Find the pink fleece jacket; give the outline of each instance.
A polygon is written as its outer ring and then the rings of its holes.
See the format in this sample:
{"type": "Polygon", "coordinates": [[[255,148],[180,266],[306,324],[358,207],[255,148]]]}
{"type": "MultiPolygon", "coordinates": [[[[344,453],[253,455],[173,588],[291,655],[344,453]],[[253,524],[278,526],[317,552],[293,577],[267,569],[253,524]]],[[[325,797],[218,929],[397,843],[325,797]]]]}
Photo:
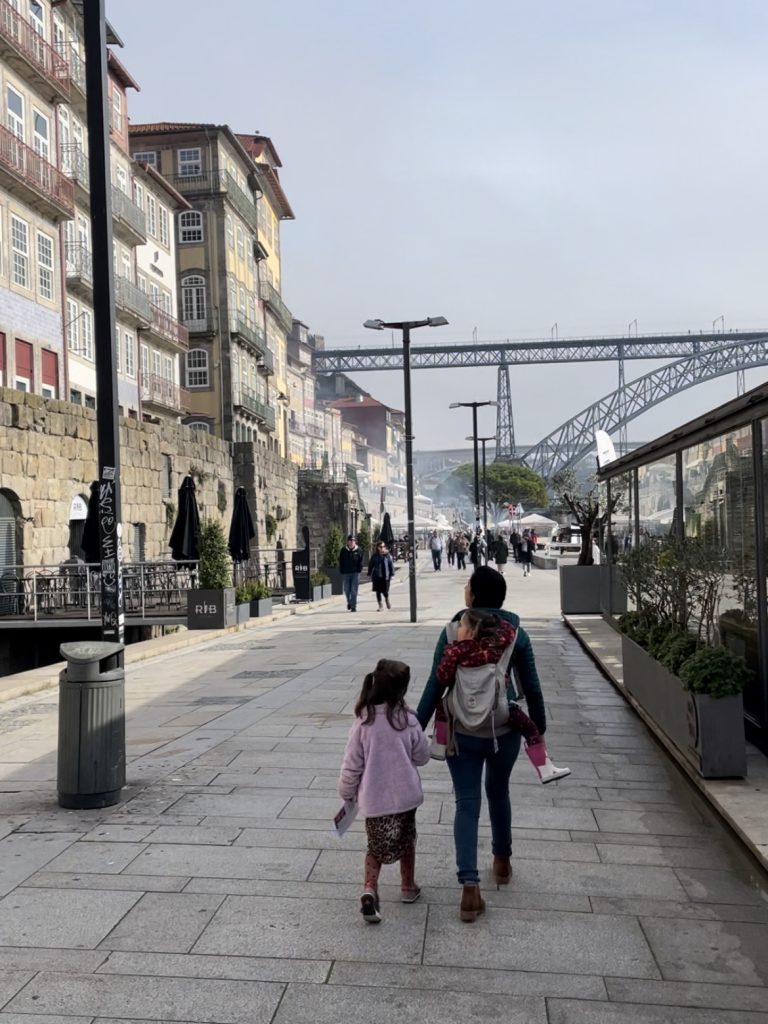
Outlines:
{"type": "Polygon", "coordinates": [[[424,800],[420,777],[416,767],[427,764],[430,757],[428,741],[413,712],[407,710],[407,726],[401,731],[395,729],[389,724],[386,705],[376,705],[376,718],[368,726],[358,717],[351,729],[344,755],[337,792],[343,800],[357,800],[361,814],[367,818],[401,813],[418,807],[424,800]]]}

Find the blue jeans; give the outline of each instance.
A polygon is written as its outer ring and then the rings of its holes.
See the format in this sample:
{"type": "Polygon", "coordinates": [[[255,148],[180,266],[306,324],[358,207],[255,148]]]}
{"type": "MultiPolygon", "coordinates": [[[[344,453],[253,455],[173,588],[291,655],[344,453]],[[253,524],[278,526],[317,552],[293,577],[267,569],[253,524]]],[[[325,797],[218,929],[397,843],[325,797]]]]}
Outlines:
{"type": "Polygon", "coordinates": [[[434,570],[436,571],[440,570],[441,567],[442,551],[433,549],[431,553],[432,553],[433,562],[434,570]]]}
{"type": "Polygon", "coordinates": [[[456,805],[454,828],[458,880],[460,884],[480,882],[477,863],[478,828],[481,803],[481,787],[483,768],[485,764],[485,789],[489,810],[492,834],[492,851],[495,856],[507,857],[511,855],[511,806],[509,792],[509,783],[511,772],[520,750],[521,738],[518,732],[506,734],[498,738],[498,752],[494,753],[493,739],[457,734],[457,754],[446,759],[454,786],[456,805]]]}
{"type": "Polygon", "coordinates": [[[359,587],[360,573],[346,573],[342,575],[342,582],[343,592],[347,600],[347,606],[353,610],[356,609],[358,589],[359,587]]]}

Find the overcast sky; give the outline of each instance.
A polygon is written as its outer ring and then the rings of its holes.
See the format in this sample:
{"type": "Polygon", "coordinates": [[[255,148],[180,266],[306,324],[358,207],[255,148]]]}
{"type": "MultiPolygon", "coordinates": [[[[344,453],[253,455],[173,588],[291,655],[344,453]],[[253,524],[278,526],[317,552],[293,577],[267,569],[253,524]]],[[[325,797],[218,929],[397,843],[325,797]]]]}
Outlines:
{"type": "MultiPolygon", "coordinates": [[[[563,336],[624,333],[636,317],[640,332],[707,330],[721,313],[730,329],[768,326],[764,224],[768,213],[765,46],[768,10],[765,0],[376,0],[232,0],[213,9],[201,0],[108,0],[107,14],[126,44],[120,56],[143,89],[128,99],[131,120],[210,121],[271,136],[284,164],[281,177],[297,219],[283,225],[283,294],[292,311],[334,347],[380,344],[388,338],[361,329],[365,318],[404,319],[444,314],[450,327],[419,332],[413,342],[486,340],[549,337],[554,323],[563,336]]],[[[615,365],[516,367],[512,382],[517,440],[532,443],[616,385],[615,365]]],[[[496,370],[490,369],[414,373],[415,440],[418,449],[463,445],[470,428],[469,410],[448,412],[450,401],[495,398],[496,370]]],[[[665,403],[629,425],[629,439],[646,440],[735,395],[735,378],[723,378],[665,403]]],[[[384,401],[402,407],[401,374],[358,374],[357,381],[384,401]]],[[[493,413],[487,411],[480,432],[494,433],[493,413]]],[[[768,370],[748,373],[748,387],[762,382],[768,370]]],[[[628,363],[628,378],[653,367],[628,363]]]]}

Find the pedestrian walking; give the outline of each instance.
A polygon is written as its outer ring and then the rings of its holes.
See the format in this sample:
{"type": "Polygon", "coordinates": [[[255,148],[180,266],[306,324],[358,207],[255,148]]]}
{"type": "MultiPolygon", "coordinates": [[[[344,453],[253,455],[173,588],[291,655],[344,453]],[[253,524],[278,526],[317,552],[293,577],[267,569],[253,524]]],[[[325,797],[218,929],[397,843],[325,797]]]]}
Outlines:
{"type": "Polygon", "coordinates": [[[441,565],[443,549],[443,541],[437,531],[434,530],[430,538],[429,545],[433,561],[434,571],[441,571],[441,565]]]}
{"type": "Polygon", "coordinates": [[[447,557],[449,566],[453,566],[455,561],[456,551],[456,538],[455,533],[449,536],[447,544],[447,557]]]}
{"type": "Polygon", "coordinates": [[[503,575],[505,567],[507,563],[509,554],[509,549],[503,535],[499,535],[495,545],[494,556],[497,570],[503,575]]]}
{"type": "Polygon", "coordinates": [[[534,547],[528,530],[524,529],[520,544],[520,560],[522,564],[524,577],[529,576],[532,562],[532,558],[534,547]]]}
{"type": "Polygon", "coordinates": [[[355,710],[356,720],[350,732],[345,751],[338,786],[339,796],[346,801],[355,801],[365,819],[367,846],[364,864],[364,889],[361,899],[361,913],[366,923],[377,924],[382,920],[378,891],[378,882],[382,864],[400,863],[401,887],[401,903],[413,903],[418,899],[421,891],[415,880],[416,810],[424,800],[418,767],[426,764],[430,757],[427,739],[415,715],[404,703],[410,677],[410,668],[403,662],[381,659],[374,672],[367,674],[355,710]]]}
{"type": "Polygon", "coordinates": [[[516,529],[512,531],[510,541],[512,546],[514,561],[519,564],[520,561],[520,552],[521,536],[518,530],[516,529]]]}
{"type": "MultiPolygon", "coordinates": [[[[462,888],[460,916],[463,921],[474,921],[486,908],[480,891],[477,861],[478,832],[483,771],[492,832],[493,874],[497,885],[507,884],[511,877],[511,808],[509,790],[509,778],[520,748],[520,735],[508,722],[497,725],[493,720],[470,732],[460,721],[455,721],[456,751],[446,758],[456,797],[454,829],[458,880],[462,888]]],[[[542,736],[546,730],[546,714],[531,642],[517,615],[502,609],[506,594],[506,580],[495,570],[483,565],[475,571],[465,587],[466,608],[492,613],[516,630],[514,647],[509,657],[510,670],[506,696],[510,702],[516,698],[515,675],[521,685],[530,716],[542,736]]],[[[435,652],[432,670],[417,708],[417,718],[424,729],[428,725],[446,689],[436,674],[448,644],[448,627],[441,632],[435,652]]],[[[464,613],[464,608],[452,618],[451,626],[457,623],[464,613]]]]}
{"type": "Polygon", "coordinates": [[[456,552],[457,570],[466,570],[466,561],[469,545],[466,536],[462,534],[458,536],[456,543],[456,552]]]}
{"type": "Polygon", "coordinates": [[[372,581],[372,585],[377,601],[378,610],[382,611],[382,599],[386,604],[387,609],[391,608],[389,597],[390,582],[394,574],[394,563],[384,542],[378,541],[375,554],[370,559],[367,572],[372,581]]]}
{"type": "Polygon", "coordinates": [[[363,559],[362,552],[357,545],[354,535],[350,534],[347,539],[346,545],[341,550],[339,556],[339,568],[342,578],[343,592],[347,601],[347,609],[352,612],[356,612],[359,583],[363,559]]]}
{"type": "Polygon", "coordinates": [[[476,533],[472,541],[469,546],[469,554],[472,565],[476,568],[483,564],[486,548],[485,541],[480,533],[476,533]]]}

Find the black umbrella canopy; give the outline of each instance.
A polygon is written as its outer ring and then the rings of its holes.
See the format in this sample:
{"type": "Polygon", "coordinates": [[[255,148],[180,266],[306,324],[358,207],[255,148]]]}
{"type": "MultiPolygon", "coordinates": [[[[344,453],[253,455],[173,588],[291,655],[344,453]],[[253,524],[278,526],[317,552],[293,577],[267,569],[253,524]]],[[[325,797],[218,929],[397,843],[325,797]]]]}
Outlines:
{"type": "Polygon", "coordinates": [[[196,489],[194,481],[191,476],[185,476],[178,491],[178,509],[176,521],[169,542],[173,559],[180,562],[190,562],[199,560],[199,552],[198,543],[200,527],[200,522],[195,493],[196,489]]]}
{"type": "Polygon", "coordinates": [[[87,514],[82,535],[81,546],[86,563],[100,563],[101,555],[99,513],[99,482],[94,480],[90,486],[90,494],[88,502],[87,514]]]}
{"type": "Polygon", "coordinates": [[[245,488],[241,486],[235,492],[233,511],[230,527],[228,543],[230,555],[235,563],[250,561],[250,541],[256,536],[251,513],[248,503],[245,488]]]}
{"type": "Polygon", "coordinates": [[[379,540],[385,543],[388,547],[392,545],[395,540],[390,518],[390,514],[388,512],[384,514],[382,525],[379,536],[379,540]]]}

